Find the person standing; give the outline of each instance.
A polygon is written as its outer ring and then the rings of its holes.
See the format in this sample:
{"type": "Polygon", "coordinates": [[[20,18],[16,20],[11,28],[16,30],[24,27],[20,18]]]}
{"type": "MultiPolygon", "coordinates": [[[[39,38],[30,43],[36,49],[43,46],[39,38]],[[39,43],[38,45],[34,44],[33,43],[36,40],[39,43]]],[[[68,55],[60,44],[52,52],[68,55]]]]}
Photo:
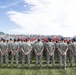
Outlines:
{"type": "Polygon", "coordinates": [[[5,58],[7,68],[8,66],[8,45],[6,44],[6,40],[4,39],[1,40],[4,42],[1,42],[1,46],[0,50],[1,54],[1,60],[0,65],[2,68],[3,60],[5,58]]]}
{"type": "Polygon", "coordinates": [[[55,46],[53,42],[52,43],[51,38],[48,38],[48,42],[46,44],[47,56],[47,61],[46,59],[47,63],[47,69],[50,61],[50,58],[53,66],[54,69],[55,67],[55,63],[54,56],[55,46]]]}
{"type": "Polygon", "coordinates": [[[13,66],[13,62],[12,64],[13,57],[11,56],[15,55],[13,51],[13,42],[11,38],[10,37],[10,41],[6,44],[8,44],[8,49],[9,53],[12,53],[8,56],[11,57],[11,69],[13,66]]]}
{"type": "Polygon", "coordinates": [[[59,50],[59,60],[60,68],[62,68],[62,60],[63,62],[64,69],[66,69],[66,57],[68,49],[68,46],[66,42],[65,43],[63,38],[61,38],[61,42],[60,42],[58,50],[59,50]]]}
{"type": "Polygon", "coordinates": [[[18,43],[16,39],[14,39],[12,53],[13,51],[12,56],[11,61],[12,59],[11,63],[13,64],[14,60],[15,57],[16,59],[16,65],[18,69],[19,65],[19,60],[18,62],[19,58],[19,47],[18,43]]]}
{"type": "Polygon", "coordinates": [[[72,52],[75,60],[74,60],[76,64],[76,39],[74,37],[72,40],[72,52]]]}
{"type": "Polygon", "coordinates": [[[35,54],[36,64],[36,68],[38,68],[38,59],[40,63],[40,68],[42,68],[42,60],[43,54],[44,46],[40,38],[38,38],[37,41],[34,46],[35,54]]]}
{"type": "Polygon", "coordinates": [[[67,55],[67,59],[69,59],[70,67],[72,67],[73,63],[73,54],[72,49],[73,51],[72,44],[70,41],[67,41],[68,48],[67,55]]]}
{"type": "Polygon", "coordinates": [[[26,38],[26,42],[25,40],[22,44],[22,50],[23,54],[22,61],[22,68],[24,67],[25,57],[28,65],[28,68],[30,68],[30,64],[31,56],[30,57],[32,48],[30,41],[30,39],[28,38],[26,38]]]}

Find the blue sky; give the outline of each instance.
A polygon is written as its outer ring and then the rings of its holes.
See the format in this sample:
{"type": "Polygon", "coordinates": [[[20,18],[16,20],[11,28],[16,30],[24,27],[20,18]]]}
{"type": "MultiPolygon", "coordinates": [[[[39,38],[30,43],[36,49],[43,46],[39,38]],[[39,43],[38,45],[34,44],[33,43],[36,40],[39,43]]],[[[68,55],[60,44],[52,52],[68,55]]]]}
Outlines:
{"type": "Polygon", "coordinates": [[[11,30],[18,28],[20,28],[20,26],[19,26],[15,23],[11,21],[10,20],[7,14],[8,11],[15,11],[22,12],[29,11],[31,6],[32,5],[28,5],[26,2],[25,4],[23,0],[0,0],[0,31],[4,31],[3,32],[11,34],[10,31],[11,30]],[[25,6],[26,6],[26,7],[25,8],[25,6]]]}
{"type": "Polygon", "coordinates": [[[72,36],[76,35],[76,7],[75,9],[76,5],[76,0],[0,0],[0,31],[2,31],[6,33],[13,34],[33,34],[48,35],[56,35],[69,36],[73,37],[72,36]]]}

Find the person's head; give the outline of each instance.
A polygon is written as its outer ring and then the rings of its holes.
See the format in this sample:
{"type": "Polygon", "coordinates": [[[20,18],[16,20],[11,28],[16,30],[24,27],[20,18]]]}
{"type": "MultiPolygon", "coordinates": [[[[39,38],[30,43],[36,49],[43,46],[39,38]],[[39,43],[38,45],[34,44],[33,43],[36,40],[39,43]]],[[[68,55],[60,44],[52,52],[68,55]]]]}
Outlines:
{"type": "Polygon", "coordinates": [[[3,38],[3,42],[6,42],[5,38],[4,40],[3,38]]]}
{"type": "Polygon", "coordinates": [[[58,40],[56,40],[56,43],[58,43],[58,40]]]}
{"type": "Polygon", "coordinates": [[[64,41],[64,38],[61,38],[61,41],[64,41]]]}
{"type": "Polygon", "coordinates": [[[10,41],[12,41],[12,38],[10,38],[10,41]]]}
{"type": "Polygon", "coordinates": [[[50,43],[52,39],[50,38],[48,38],[48,40],[50,43]]]}
{"type": "Polygon", "coordinates": [[[72,40],[74,43],[76,40],[74,37],[72,40]]]}
{"type": "Polygon", "coordinates": [[[3,41],[3,38],[1,38],[1,41],[3,41]]]}
{"type": "Polygon", "coordinates": [[[30,40],[30,38],[26,38],[26,42],[30,40]]]}
{"type": "Polygon", "coordinates": [[[9,40],[7,40],[5,41],[9,42],[9,40]]]}
{"type": "Polygon", "coordinates": [[[38,42],[42,40],[40,39],[39,37],[37,40],[38,42]]]}
{"type": "Polygon", "coordinates": [[[17,41],[20,41],[20,39],[19,37],[17,41]]]}
{"type": "Polygon", "coordinates": [[[14,39],[14,42],[16,42],[16,39],[14,39]]]}
{"type": "Polygon", "coordinates": [[[23,42],[23,39],[21,37],[21,42],[23,42]]]}

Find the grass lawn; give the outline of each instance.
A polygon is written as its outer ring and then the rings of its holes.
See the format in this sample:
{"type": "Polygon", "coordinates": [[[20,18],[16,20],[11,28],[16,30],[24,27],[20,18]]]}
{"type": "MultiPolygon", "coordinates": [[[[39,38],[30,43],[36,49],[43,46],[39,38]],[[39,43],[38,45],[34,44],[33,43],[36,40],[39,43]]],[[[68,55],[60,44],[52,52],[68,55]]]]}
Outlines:
{"type": "Polygon", "coordinates": [[[52,68],[46,69],[47,68],[40,69],[30,68],[32,69],[24,68],[25,69],[18,68],[20,69],[14,68],[0,68],[0,75],[76,75],[76,67],[70,68],[69,66],[66,70],[62,69],[50,69],[52,68]]]}
{"type": "MultiPolygon", "coordinates": [[[[67,67],[65,71],[65,69],[59,69],[59,66],[57,62],[56,65],[55,69],[53,69],[51,64],[50,64],[48,69],[46,69],[46,64],[44,60],[42,69],[39,68],[39,66],[37,70],[35,67],[35,61],[31,64],[31,68],[29,70],[26,63],[25,66],[25,68],[20,68],[22,67],[16,68],[16,66],[15,64],[13,68],[10,67],[10,64],[8,68],[7,69],[4,63],[1,69],[0,67],[0,75],[76,75],[76,69],[75,64],[74,62],[72,69],[70,66],[69,68],[69,63],[67,63],[67,67]]],[[[21,66],[21,65],[22,64],[18,65],[21,66]]]]}

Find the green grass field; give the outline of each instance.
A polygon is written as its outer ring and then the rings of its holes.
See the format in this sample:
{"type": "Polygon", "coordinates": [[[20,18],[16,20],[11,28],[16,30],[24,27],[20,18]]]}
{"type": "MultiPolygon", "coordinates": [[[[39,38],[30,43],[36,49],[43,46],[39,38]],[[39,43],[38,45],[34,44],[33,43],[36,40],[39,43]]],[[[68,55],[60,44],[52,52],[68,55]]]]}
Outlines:
{"type": "Polygon", "coordinates": [[[31,68],[29,70],[27,64],[25,64],[25,68],[21,68],[21,65],[22,64],[19,65],[20,67],[18,68],[17,69],[15,63],[13,68],[10,67],[10,64],[8,68],[7,69],[5,64],[4,63],[1,69],[0,67],[0,75],[76,75],[76,70],[75,63],[73,63],[73,67],[70,67],[68,62],[67,64],[67,66],[66,70],[64,69],[59,69],[59,65],[57,62],[56,65],[55,69],[53,69],[51,64],[50,64],[48,69],[46,69],[46,64],[44,60],[42,68],[41,70],[38,66],[38,69],[35,68],[35,61],[31,64],[31,68]]]}
{"type": "Polygon", "coordinates": [[[76,67],[70,68],[69,66],[66,70],[62,69],[51,69],[53,68],[45,69],[47,68],[40,69],[30,68],[32,69],[24,68],[25,69],[18,68],[20,69],[14,68],[0,68],[0,75],[76,75],[76,67]]]}

